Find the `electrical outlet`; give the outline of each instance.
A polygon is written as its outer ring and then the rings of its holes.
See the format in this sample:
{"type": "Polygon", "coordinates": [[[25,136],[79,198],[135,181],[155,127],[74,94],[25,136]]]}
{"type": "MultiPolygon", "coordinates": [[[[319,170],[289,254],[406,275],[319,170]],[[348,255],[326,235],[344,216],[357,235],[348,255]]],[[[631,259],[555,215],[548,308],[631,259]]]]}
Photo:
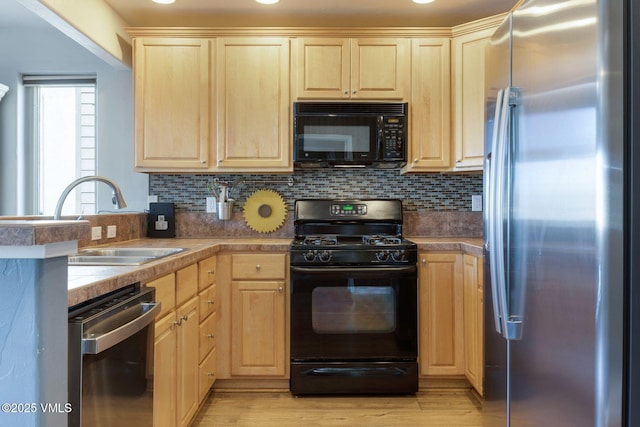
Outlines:
{"type": "Polygon", "coordinates": [[[116,232],[117,228],[116,225],[111,225],[107,226],[107,238],[115,238],[116,236],[116,232]]]}
{"type": "Polygon", "coordinates": [[[472,211],[482,211],[483,199],[482,195],[472,195],[472,211]]]}
{"type": "Polygon", "coordinates": [[[158,196],[156,195],[148,195],[148,203],[157,203],[158,201],[158,196]]]}
{"type": "Polygon", "coordinates": [[[206,197],[206,212],[209,213],[216,213],[216,201],[215,197],[206,197]]]}
{"type": "Polygon", "coordinates": [[[91,227],[91,239],[94,240],[100,240],[102,237],[102,228],[101,226],[91,227]]]}

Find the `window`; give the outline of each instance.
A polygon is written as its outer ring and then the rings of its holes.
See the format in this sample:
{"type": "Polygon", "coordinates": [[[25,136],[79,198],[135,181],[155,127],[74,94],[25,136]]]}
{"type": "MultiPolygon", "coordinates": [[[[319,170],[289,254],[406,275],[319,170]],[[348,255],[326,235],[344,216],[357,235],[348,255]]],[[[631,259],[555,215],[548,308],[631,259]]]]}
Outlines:
{"type": "MultiPolygon", "coordinates": [[[[28,153],[32,166],[28,171],[27,205],[33,214],[52,215],[59,197],[66,186],[79,177],[96,174],[96,90],[95,77],[61,76],[23,76],[26,96],[28,153]]],[[[95,182],[82,183],[70,195],[65,203],[62,211],[62,215],[94,214],[96,210],[95,182]]]]}

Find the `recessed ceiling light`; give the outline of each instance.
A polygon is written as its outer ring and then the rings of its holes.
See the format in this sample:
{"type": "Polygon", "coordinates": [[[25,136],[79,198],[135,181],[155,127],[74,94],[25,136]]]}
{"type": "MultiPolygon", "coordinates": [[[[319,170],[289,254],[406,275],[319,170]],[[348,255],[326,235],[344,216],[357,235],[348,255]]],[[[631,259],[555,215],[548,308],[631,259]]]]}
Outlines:
{"type": "Polygon", "coordinates": [[[171,4],[175,2],[175,0],[152,0],[153,2],[161,4],[171,4]]]}
{"type": "Polygon", "coordinates": [[[420,4],[424,4],[433,2],[436,0],[413,0],[414,3],[420,4]]]}
{"type": "Polygon", "coordinates": [[[279,0],[255,0],[259,3],[264,4],[273,4],[278,3],[279,0]]]}

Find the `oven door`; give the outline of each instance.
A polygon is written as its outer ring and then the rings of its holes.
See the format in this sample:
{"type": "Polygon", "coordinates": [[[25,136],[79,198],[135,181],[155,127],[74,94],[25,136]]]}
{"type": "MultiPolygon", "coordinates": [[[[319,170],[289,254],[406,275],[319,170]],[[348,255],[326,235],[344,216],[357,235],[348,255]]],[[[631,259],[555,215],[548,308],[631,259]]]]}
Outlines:
{"type": "Polygon", "coordinates": [[[294,154],[296,162],[368,163],[376,160],[378,156],[377,131],[377,116],[373,115],[300,115],[295,118],[294,154]]]}
{"type": "Polygon", "coordinates": [[[417,275],[415,266],[391,267],[382,266],[370,267],[301,267],[291,266],[291,362],[337,361],[415,361],[417,357],[417,275]]]}

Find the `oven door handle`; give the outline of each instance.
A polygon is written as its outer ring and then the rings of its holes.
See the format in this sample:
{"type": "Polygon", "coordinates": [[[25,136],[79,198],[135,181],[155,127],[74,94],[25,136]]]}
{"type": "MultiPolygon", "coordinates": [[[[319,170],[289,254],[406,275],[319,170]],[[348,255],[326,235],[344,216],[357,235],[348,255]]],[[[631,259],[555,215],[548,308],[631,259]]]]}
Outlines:
{"type": "Polygon", "coordinates": [[[149,303],[142,303],[138,306],[132,308],[143,313],[130,321],[116,328],[104,333],[94,335],[92,334],[82,338],[82,354],[98,354],[125,340],[138,332],[150,324],[155,318],[159,312],[161,307],[160,302],[153,302],[149,303]]]}
{"type": "Polygon", "coordinates": [[[418,271],[416,265],[411,265],[409,266],[392,267],[384,266],[363,267],[347,266],[343,266],[339,267],[335,266],[319,267],[313,267],[291,266],[290,269],[291,273],[342,273],[346,272],[363,273],[377,273],[381,272],[390,273],[410,273],[418,271]]]}

